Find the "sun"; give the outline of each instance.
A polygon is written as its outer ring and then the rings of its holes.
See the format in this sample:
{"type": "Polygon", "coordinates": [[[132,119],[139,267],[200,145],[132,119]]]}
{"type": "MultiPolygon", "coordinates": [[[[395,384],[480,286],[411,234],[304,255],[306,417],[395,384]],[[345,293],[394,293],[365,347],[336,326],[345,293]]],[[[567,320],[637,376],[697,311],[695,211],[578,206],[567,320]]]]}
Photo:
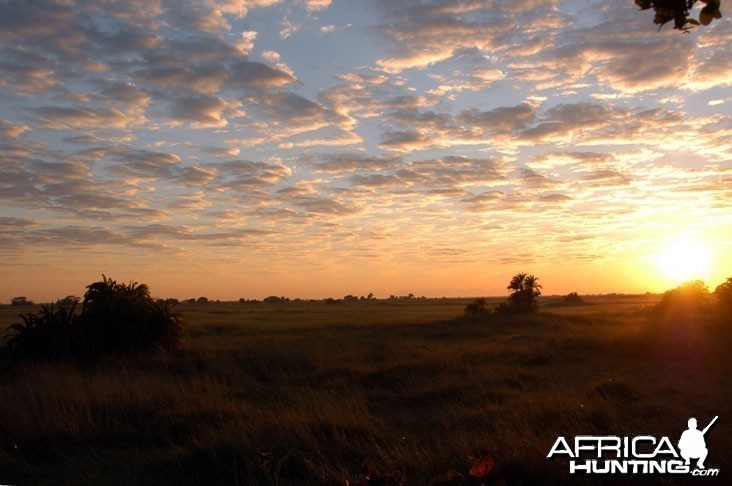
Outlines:
{"type": "Polygon", "coordinates": [[[688,239],[680,239],[669,243],[656,255],[656,264],[664,275],[670,280],[679,283],[697,279],[703,279],[704,274],[711,268],[712,256],[709,246],[700,241],[688,239]]]}

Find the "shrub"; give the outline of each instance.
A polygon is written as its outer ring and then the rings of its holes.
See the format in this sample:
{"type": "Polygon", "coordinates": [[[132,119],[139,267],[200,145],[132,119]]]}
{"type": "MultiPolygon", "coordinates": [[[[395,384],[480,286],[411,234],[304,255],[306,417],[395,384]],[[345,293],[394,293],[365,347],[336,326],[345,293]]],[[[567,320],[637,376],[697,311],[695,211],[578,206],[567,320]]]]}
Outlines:
{"type": "Polygon", "coordinates": [[[151,298],[148,287],[137,283],[121,284],[104,276],[101,282],[90,283],[84,296],[81,313],[76,314],[77,300],[68,298],[57,301],[56,305],[42,306],[39,314],[30,313],[20,316],[23,322],[11,325],[8,329],[12,332],[5,337],[12,354],[22,357],[50,359],[91,358],[110,353],[131,352],[170,351],[178,345],[182,337],[182,320],[173,310],[172,301],[151,298]]]}
{"type": "Polygon", "coordinates": [[[580,305],[584,304],[584,302],[577,292],[571,292],[563,297],[563,304],[568,305],[580,305]]]}
{"type": "Polygon", "coordinates": [[[76,308],[77,302],[64,299],[56,302],[56,304],[42,305],[39,314],[29,312],[20,316],[22,323],[11,324],[8,329],[13,333],[5,336],[8,348],[13,356],[33,359],[67,359],[78,353],[81,348],[83,340],[77,321],[76,308]]]}
{"type": "Polygon", "coordinates": [[[89,285],[84,296],[82,312],[80,317],[82,330],[87,342],[90,354],[94,355],[137,350],[138,351],[171,350],[176,347],[182,336],[182,322],[178,314],[173,312],[173,306],[170,301],[152,299],[147,285],[134,282],[127,284],[119,283],[103,275],[103,280],[89,285]]]}
{"type": "Polygon", "coordinates": [[[717,304],[720,314],[725,317],[732,317],[732,278],[728,278],[725,282],[716,287],[714,294],[717,300],[717,304]]]}
{"type": "Polygon", "coordinates": [[[674,322],[695,322],[701,320],[708,310],[709,304],[709,292],[707,287],[701,280],[694,280],[683,284],[676,288],[665,292],[661,300],[654,309],[655,313],[661,315],[667,320],[674,322]]]}
{"type": "Polygon", "coordinates": [[[486,302],[484,298],[479,298],[472,302],[467,304],[464,310],[465,316],[469,319],[476,320],[481,318],[489,314],[489,312],[486,306],[486,302]]]}
{"type": "Polygon", "coordinates": [[[11,298],[11,305],[14,306],[27,306],[34,305],[32,301],[27,299],[27,297],[23,296],[19,296],[11,298]]]}

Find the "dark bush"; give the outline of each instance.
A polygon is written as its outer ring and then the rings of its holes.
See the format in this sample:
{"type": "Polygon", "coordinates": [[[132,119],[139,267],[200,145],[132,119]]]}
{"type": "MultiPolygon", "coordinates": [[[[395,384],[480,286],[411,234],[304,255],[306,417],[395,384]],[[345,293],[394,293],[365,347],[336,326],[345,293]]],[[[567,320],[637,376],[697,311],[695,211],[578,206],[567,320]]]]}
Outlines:
{"type": "Polygon", "coordinates": [[[176,347],[182,336],[182,323],[179,315],[173,312],[173,305],[168,301],[151,298],[147,285],[134,282],[127,284],[119,283],[103,276],[103,280],[89,285],[84,296],[82,311],[80,318],[82,330],[87,342],[90,353],[94,355],[130,351],[140,351],[171,350],[176,347]]]}
{"type": "Polygon", "coordinates": [[[464,310],[465,315],[467,319],[475,320],[479,319],[488,315],[489,311],[486,306],[486,302],[484,298],[479,298],[472,302],[467,304],[464,310]]]}
{"type": "Polygon", "coordinates": [[[76,308],[77,302],[64,299],[56,302],[56,304],[42,305],[39,314],[29,313],[19,316],[23,322],[14,324],[7,329],[13,332],[6,336],[7,346],[13,356],[34,359],[48,359],[55,360],[71,358],[79,352],[83,345],[83,339],[77,321],[76,308]]]}
{"type": "Polygon", "coordinates": [[[710,295],[707,286],[700,280],[687,282],[676,288],[665,292],[661,300],[654,309],[654,313],[662,316],[668,321],[677,322],[681,323],[698,322],[702,320],[704,316],[709,314],[710,306],[710,295]]]}
{"type": "Polygon", "coordinates": [[[55,305],[43,306],[39,315],[30,313],[20,316],[24,321],[8,328],[11,332],[6,338],[10,351],[17,356],[46,359],[92,358],[109,353],[170,351],[178,345],[182,337],[182,320],[173,310],[172,301],[151,298],[148,287],[137,283],[121,284],[103,276],[103,280],[89,285],[84,296],[81,314],[76,314],[77,300],[71,299],[59,300],[55,305]]]}
{"type": "Polygon", "coordinates": [[[728,278],[725,282],[716,287],[714,294],[717,300],[717,306],[721,316],[732,319],[732,278],[728,278]]]}
{"type": "Polygon", "coordinates": [[[580,305],[584,304],[584,302],[577,292],[571,292],[563,297],[562,302],[566,305],[580,305]]]}
{"type": "Polygon", "coordinates": [[[24,296],[17,296],[19,297],[15,297],[11,298],[11,305],[14,306],[30,306],[35,304],[30,300],[29,300],[24,296]]]}

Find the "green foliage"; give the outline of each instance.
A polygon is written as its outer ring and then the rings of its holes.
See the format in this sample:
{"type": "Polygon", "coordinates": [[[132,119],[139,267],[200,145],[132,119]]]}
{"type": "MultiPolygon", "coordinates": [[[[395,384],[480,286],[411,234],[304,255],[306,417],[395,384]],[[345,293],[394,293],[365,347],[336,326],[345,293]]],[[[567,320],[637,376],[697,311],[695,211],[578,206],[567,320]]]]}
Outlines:
{"type": "Polygon", "coordinates": [[[643,10],[645,10],[653,8],[655,12],[654,23],[659,25],[659,29],[665,24],[670,21],[674,21],[674,29],[678,29],[686,32],[691,29],[693,25],[709,25],[714,18],[718,19],[722,17],[720,9],[721,4],[721,0],[701,0],[705,5],[702,9],[698,20],[689,16],[689,12],[698,0],[635,0],[635,3],[643,10]]]}
{"type": "Polygon", "coordinates": [[[88,285],[83,301],[81,314],[76,313],[78,299],[70,297],[60,300],[54,305],[42,306],[39,314],[30,313],[20,316],[24,322],[11,325],[8,329],[11,333],[6,336],[9,348],[17,356],[39,359],[87,359],[110,353],[131,352],[169,351],[177,346],[182,336],[182,320],[173,311],[173,303],[169,301],[151,298],[148,287],[134,282],[123,284],[103,276],[103,280],[88,285]]]}
{"type": "Polygon", "coordinates": [[[501,304],[498,308],[499,312],[507,314],[518,314],[538,312],[538,298],[541,294],[542,285],[538,284],[538,278],[533,275],[528,275],[525,273],[518,273],[511,280],[507,288],[511,293],[506,302],[501,304]]]}
{"type": "Polygon", "coordinates": [[[82,342],[82,338],[77,321],[76,308],[77,302],[65,300],[58,300],[56,304],[42,305],[39,314],[29,313],[20,316],[22,323],[11,324],[8,329],[13,333],[5,336],[8,348],[13,355],[33,359],[45,358],[54,360],[61,359],[68,359],[78,352],[82,342]]]}

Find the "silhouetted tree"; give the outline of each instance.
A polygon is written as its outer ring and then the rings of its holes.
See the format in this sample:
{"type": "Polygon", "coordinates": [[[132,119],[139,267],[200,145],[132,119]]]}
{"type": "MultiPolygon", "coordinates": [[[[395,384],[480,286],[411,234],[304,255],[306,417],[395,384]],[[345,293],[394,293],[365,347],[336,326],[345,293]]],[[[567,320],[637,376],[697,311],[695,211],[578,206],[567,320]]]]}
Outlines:
{"type": "Polygon", "coordinates": [[[489,311],[486,306],[486,300],[483,298],[479,298],[472,302],[467,304],[464,310],[465,316],[469,319],[477,320],[489,314],[489,311]]]}
{"type": "Polygon", "coordinates": [[[701,280],[694,280],[685,283],[675,288],[665,292],[660,301],[654,309],[654,312],[662,316],[668,321],[679,323],[691,323],[700,322],[709,311],[710,296],[708,288],[701,280]]]}
{"type": "Polygon", "coordinates": [[[510,313],[515,314],[536,312],[538,309],[538,298],[541,294],[541,290],[542,286],[538,283],[538,278],[533,275],[529,275],[525,273],[518,273],[512,279],[507,287],[511,292],[506,302],[499,306],[499,311],[503,313],[510,313]]]}
{"type": "Polygon", "coordinates": [[[716,287],[714,294],[717,300],[717,305],[721,315],[723,316],[732,318],[732,278],[728,278],[725,282],[716,287]]]}
{"type": "Polygon", "coordinates": [[[76,304],[80,302],[81,298],[76,296],[70,295],[69,295],[59,300],[59,302],[63,302],[70,305],[71,304],[76,304]]]}
{"type": "Polygon", "coordinates": [[[33,302],[27,299],[27,297],[23,296],[18,296],[16,297],[12,297],[11,300],[11,305],[14,306],[20,306],[33,305],[33,302]]]}
{"type": "Polygon", "coordinates": [[[583,299],[581,298],[577,292],[571,292],[563,297],[563,300],[562,300],[565,305],[580,305],[584,303],[583,299]]]}
{"type": "Polygon", "coordinates": [[[134,282],[127,284],[117,282],[103,275],[103,279],[88,286],[82,304],[82,312],[79,316],[84,337],[87,341],[89,354],[93,355],[130,351],[170,350],[176,347],[182,337],[182,321],[179,316],[173,312],[171,303],[165,300],[152,298],[147,285],[134,282]]]}
{"type": "Polygon", "coordinates": [[[199,297],[196,301],[196,303],[201,304],[205,304],[209,303],[209,299],[207,297],[201,296],[203,297],[199,297]]]}
{"type": "Polygon", "coordinates": [[[683,31],[687,31],[694,25],[707,25],[711,23],[713,19],[723,17],[720,10],[721,4],[721,0],[699,0],[706,5],[702,9],[698,20],[689,16],[690,11],[697,2],[697,0],[634,0],[641,10],[654,9],[655,12],[654,23],[659,25],[659,29],[665,24],[670,21],[674,21],[674,29],[678,29],[683,31]]]}

